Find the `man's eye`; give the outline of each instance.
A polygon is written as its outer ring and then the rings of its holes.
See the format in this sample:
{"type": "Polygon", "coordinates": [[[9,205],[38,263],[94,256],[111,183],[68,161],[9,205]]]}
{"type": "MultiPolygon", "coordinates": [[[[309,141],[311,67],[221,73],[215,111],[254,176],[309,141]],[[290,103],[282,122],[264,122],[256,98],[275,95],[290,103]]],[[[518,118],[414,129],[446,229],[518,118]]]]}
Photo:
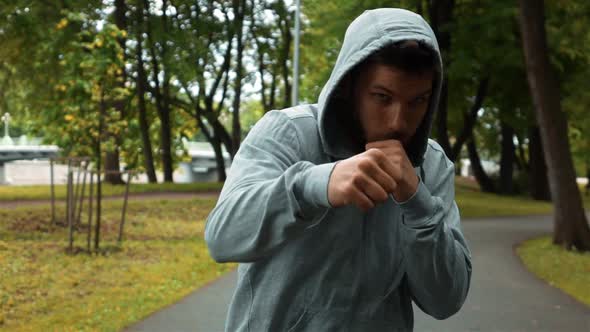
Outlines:
{"type": "Polygon", "coordinates": [[[423,96],[421,97],[419,97],[415,99],[413,103],[416,105],[419,105],[424,103],[428,101],[428,98],[423,96]]]}
{"type": "Polygon", "coordinates": [[[388,95],[381,93],[373,93],[372,96],[380,102],[389,102],[391,99],[392,98],[388,95]]]}

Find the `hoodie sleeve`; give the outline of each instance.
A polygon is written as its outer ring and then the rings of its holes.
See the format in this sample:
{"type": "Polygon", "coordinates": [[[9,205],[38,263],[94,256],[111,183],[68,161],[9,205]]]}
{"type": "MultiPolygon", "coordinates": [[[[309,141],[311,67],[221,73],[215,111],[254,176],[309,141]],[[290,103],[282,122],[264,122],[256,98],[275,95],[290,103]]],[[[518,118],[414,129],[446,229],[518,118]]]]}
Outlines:
{"type": "Polygon", "coordinates": [[[429,179],[428,188],[421,177],[417,191],[412,198],[400,204],[402,211],[404,236],[406,240],[406,271],[408,284],[414,301],[424,312],[438,319],[445,319],[456,313],[464,303],[469,289],[472,269],[470,252],[460,226],[460,216],[454,197],[454,166],[446,157],[443,152],[434,150],[433,152],[440,156],[426,172],[425,176],[429,179]]]}
{"type": "Polygon", "coordinates": [[[217,204],[208,217],[205,229],[205,238],[211,255],[217,262],[252,262],[269,255],[275,250],[296,237],[306,229],[318,223],[325,215],[330,207],[328,200],[328,181],[335,163],[316,165],[306,160],[302,154],[296,128],[291,119],[280,111],[270,111],[256,124],[242,144],[234,159],[217,204]]]}

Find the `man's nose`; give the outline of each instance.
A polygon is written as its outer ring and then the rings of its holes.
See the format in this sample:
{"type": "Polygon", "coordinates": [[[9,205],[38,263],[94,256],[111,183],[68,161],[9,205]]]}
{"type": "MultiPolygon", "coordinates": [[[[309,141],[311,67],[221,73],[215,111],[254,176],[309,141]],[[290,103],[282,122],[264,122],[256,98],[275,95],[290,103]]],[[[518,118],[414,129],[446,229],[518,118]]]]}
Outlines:
{"type": "Polygon", "coordinates": [[[392,105],[393,109],[391,113],[390,111],[389,125],[391,132],[402,133],[406,131],[407,124],[406,113],[407,113],[406,106],[403,105],[403,103],[396,103],[392,105]]]}

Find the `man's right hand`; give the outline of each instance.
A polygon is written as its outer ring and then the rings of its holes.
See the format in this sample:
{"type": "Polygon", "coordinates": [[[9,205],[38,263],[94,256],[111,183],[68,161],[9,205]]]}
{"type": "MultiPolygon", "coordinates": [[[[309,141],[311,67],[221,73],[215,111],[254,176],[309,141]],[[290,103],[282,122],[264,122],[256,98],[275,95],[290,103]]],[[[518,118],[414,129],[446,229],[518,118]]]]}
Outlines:
{"type": "Polygon", "coordinates": [[[378,203],[386,201],[390,193],[395,191],[397,184],[391,174],[395,174],[395,167],[383,152],[377,149],[369,149],[369,150],[337,163],[330,177],[328,187],[328,200],[333,207],[341,207],[349,204],[353,204],[364,211],[371,209],[378,203]]]}

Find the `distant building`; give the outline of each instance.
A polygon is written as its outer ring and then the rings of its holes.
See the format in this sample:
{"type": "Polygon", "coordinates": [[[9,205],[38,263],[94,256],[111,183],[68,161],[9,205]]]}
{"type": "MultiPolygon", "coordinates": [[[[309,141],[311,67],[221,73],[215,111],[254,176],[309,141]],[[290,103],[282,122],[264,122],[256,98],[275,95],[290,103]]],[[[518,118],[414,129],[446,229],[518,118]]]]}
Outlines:
{"type": "MultiPolygon", "coordinates": [[[[493,161],[482,160],[481,163],[484,170],[489,176],[499,175],[500,168],[499,164],[493,161]]],[[[464,177],[470,177],[474,176],[470,161],[469,159],[465,158],[460,160],[461,168],[460,175],[464,177]]]]}
{"type": "MultiPolygon", "coordinates": [[[[9,136],[5,135],[0,142],[0,184],[9,184],[13,183],[26,184],[37,184],[38,182],[45,183],[39,176],[38,164],[34,162],[39,159],[45,159],[57,156],[59,149],[56,145],[42,145],[40,138],[29,138],[24,135],[18,138],[13,138],[9,136]],[[17,178],[22,178],[25,182],[13,181],[17,178]],[[26,167],[31,164],[33,167],[26,167]]],[[[49,183],[49,175],[47,175],[47,183],[49,183]]]]}
{"type": "MultiPolygon", "coordinates": [[[[181,162],[177,171],[178,175],[175,174],[175,182],[185,183],[196,182],[215,182],[218,180],[217,167],[214,150],[208,142],[187,142],[184,143],[188,153],[191,158],[191,162],[181,162]]],[[[222,147],[222,152],[225,162],[226,173],[228,172],[231,164],[230,154],[222,147]]]]}
{"type": "MultiPolygon", "coordinates": [[[[50,164],[48,157],[56,156],[58,148],[54,146],[38,146],[39,139],[33,139],[27,142],[22,139],[14,139],[10,146],[0,144],[0,184],[19,185],[50,184],[50,164]]],[[[174,181],[178,183],[203,182],[216,182],[218,178],[214,151],[208,142],[190,142],[186,141],[184,145],[191,159],[191,162],[180,162],[178,168],[174,170],[174,181]]],[[[54,167],[54,180],[56,184],[65,184],[67,180],[67,165],[56,163],[54,167]]],[[[222,148],[226,169],[228,173],[231,163],[230,154],[222,148]]],[[[138,183],[147,183],[147,178],[146,174],[141,174],[132,181],[138,183]]],[[[163,180],[162,171],[156,174],[159,181],[163,180]]]]}

